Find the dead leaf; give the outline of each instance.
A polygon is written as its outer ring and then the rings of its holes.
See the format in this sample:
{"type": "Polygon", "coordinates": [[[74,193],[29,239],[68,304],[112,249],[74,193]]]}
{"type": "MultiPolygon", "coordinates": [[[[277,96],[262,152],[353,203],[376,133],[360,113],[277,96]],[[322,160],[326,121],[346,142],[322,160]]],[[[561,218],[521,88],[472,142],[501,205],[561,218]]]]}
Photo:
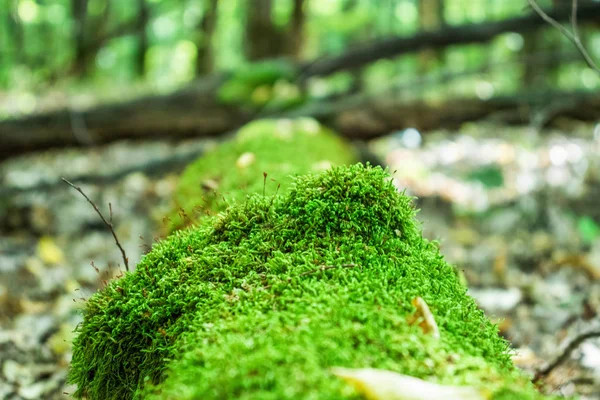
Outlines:
{"type": "Polygon", "coordinates": [[[421,297],[417,297],[412,300],[412,305],[416,308],[416,312],[408,318],[408,323],[412,325],[418,321],[419,321],[419,326],[425,334],[431,334],[434,338],[439,339],[440,335],[438,327],[435,321],[434,317],[425,301],[421,297]]]}
{"type": "Polygon", "coordinates": [[[62,250],[54,241],[51,237],[47,236],[42,236],[38,242],[37,247],[37,252],[38,256],[45,264],[54,265],[64,262],[64,254],[62,250]]]}
{"type": "Polygon", "coordinates": [[[353,369],[334,367],[330,371],[351,385],[368,400],[485,400],[489,398],[483,391],[473,387],[449,386],[436,384],[409,376],[386,370],[372,369],[353,369]]]}

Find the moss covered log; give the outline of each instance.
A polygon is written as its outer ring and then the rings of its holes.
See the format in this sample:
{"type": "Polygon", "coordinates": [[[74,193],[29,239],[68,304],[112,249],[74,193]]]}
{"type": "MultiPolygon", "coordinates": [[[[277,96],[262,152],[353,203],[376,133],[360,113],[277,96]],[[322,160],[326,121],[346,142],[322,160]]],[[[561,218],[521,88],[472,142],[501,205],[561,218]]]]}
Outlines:
{"type": "Polygon", "coordinates": [[[299,175],[328,168],[332,166],[354,163],[358,161],[358,154],[349,143],[312,119],[267,119],[254,121],[240,129],[233,140],[223,143],[193,163],[183,172],[174,196],[174,212],[170,214],[169,232],[196,223],[206,214],[213,215],[225,209],[229,203],[242,200],[249,194],[265,192],[271,194],[278,190],[285,191],[291,184],[293,175],[299,175]]]}
{"type": "Polygon", "coordinates": [[[511,363],[509,346],[462,287],[452,266],[445,262],[436,244],[423,238],[411,199],[397,191],[385,170],[357,164],[299,176],[287,191],[278,195],[253,195],[195,228],[178,231],[153,247],[135,269],[88,299],[74,345],[69,381],[78,387],[75,397],[94,399],[322,399],[361,398],[343,382],[330,374],[330,367],[381,368],[440,383],[485,387],[491,398],[532,399],[543,398],[511,363]],[[416,311],[410,301],[419,296],[427,302],[439,327],[440,339],[427,334],[417,325],[408,322],[416,311]]]}

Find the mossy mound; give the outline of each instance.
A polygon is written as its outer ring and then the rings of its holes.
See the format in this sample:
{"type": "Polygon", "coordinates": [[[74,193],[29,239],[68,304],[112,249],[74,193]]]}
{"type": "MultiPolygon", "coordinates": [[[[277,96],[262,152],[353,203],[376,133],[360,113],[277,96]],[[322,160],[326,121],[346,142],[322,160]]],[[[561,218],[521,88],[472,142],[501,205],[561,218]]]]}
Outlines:
{"type": "Polygon", "coordinates": [[[286,119],[273,120],[269,119],[254,121],[241,128],[234,139],[224,143],[203,156],[186,168],[181,177],[174,196],[174,211],[169,217],[169,232],[194,223],[207,214],[214,214],[225,209],[230,202],[242,200],[249,194],[266,192],[270,194],[274,193],[279,185],[282,192],[292,184],[292,175],[300,175],[338,165],[351,164],[358,161],[358,155],[350,144],[312,119],[303,118],[294,120],[286,119]],[[263,173],[267,173],[267,177],[263,180],[263,173]]]}
{"type": "Polygon", "coordinates": [[[445,262],[435,243],[423,239],[410,198],[397,192],[385,170],[356,164],[298,177],[288,192],[278,196],[254,195],[196,228],[177,232],[153,247],[136,269],[89,298],[75,342],[69,381],[79,386],[75,396],[96,399],[154,398],[159,399],[334,399],[359,397],[329,372],[329,367],[380,368],[443,383],[483,386],[501,396],[509,386],[518,398],[542,398],[512,366],[507,344],[460,284],[452,266],[445,262]],[[439,340],[406,321],[415,311],[410,301],[419,295],[427,302],[440,328],[439,340]]]}

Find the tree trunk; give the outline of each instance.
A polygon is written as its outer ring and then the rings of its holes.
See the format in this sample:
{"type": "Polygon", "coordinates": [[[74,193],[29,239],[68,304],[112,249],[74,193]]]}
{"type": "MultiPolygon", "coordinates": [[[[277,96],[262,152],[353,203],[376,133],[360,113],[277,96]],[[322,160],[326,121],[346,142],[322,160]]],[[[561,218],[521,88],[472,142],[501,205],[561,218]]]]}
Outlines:
{"type": "Polygon", "coordinates": [[[549,62],[548,57],[542,44],[543,37],[546,31],[544,30],[540,30],[523,35],[524,39],[524,44],[521,53],[524,58],[536,54],[540,54],[541,62],[537,63],[523,62],[523,68],[522,83],[524,88],[530,89],[536,87],[543,87],[546,75],[546,70],[549,62]]]}
{"type": "Polygon", "coordinates": [[[292,59],[297,61],[301,59],[304,40],[305,13],[304,9],[305,5],[305,0],[294,0],[294,5],[288,29],[288,38],[286,48],[286,52],[292,59]]]}
{"type": "Polygon", "coordinates": [[[138,34],[137,32],[138,40],[138,45],[135,57],[135,68],[137,76],[144,78],[146,71],[146,55],[148,48],[148,37],[146,29],[150,16],[150,10],[146,0],[138,0],[138,11],[137,24],[138,34]]]}
{"type": "MultiPolygon", "coordinates": [[[[0,160],[27,151],[41,150],[52,147],[79,146],[88,144],[78,139],[84,136],[93,144],[101,144],[124,139],[148,140],[153,138],[170,139],[193,137],[217,136],[234,130],[256,117],[241,109],[219,105],[214,96],[216,87],[215,82],[203,88],[191,88],[166,96],[148,97],[125,103],[102,106],[81,112],[67,110],[15,120],[0,121],[0,160]]],[[[309,104],[293,111],[276,113],[267,116],[275,118],[313,117],[332,127],[346,137],[364,140],[369,139],[411,127],[423,131],[441,128],[451,129],[460,127],[465,122],[491,117],[502,123],[535,123],[542,126],[561,117],[592,121],[600,118],[600,95],[587,93],[541,92],[537,91],[484,100],[469,98],[456,98],[433,104],[423,101],[407,102],[383,92],[378,97],[361,95],[309,104]],[[524,113],[523,110],[539,110],[539,113],[524,113]]]]}
{"type": "Polygon", "coordinates": [[[19,64],[25,62],[24,54],[25,44],[25,39],[22,22],[20,19],[18,12],[18,0],[11,0],[9,8],[6,15],[7,19],[7,28],[10,39],[13,44],[12,52],[14,55],[15,64],[19,64]]]}
{"type": "Polygon", "coordinates": [[[197,27],[196,40],[195,40],[197,49],[196,68],[196,75],[201,76],[206,75],[212,72],[214,67],[213,38],[217,20],[218,12],[218,0],[204,0],[204,12],[201,20],[197,27]]]}
{"type": "Polygon", "coordinates": [[[88,75],[90,67],[90,63],[86,41],[85,28],[86,30],[88,0],[72,0],[71,2],[73,22],[73,30],[72,34],[73,38],[75,53],[72,71],[75,75],[84,76],[88,75]]]}
{"type": "MultiPolygon", "coordinates": [[[[419,23],[421,31],[434,31],[442,29],[445,25],[444,16],[444,0],[427,0],[427,1],[418,1],[419,9],[419,23]]],[[[443,55],[441,50],[426,49],[420,52],[419,57],[419,64],[422,73],[426,73],[436,66],[441,64],[443,55]]]]}
{"type": "Polygon", "coordinates": [[[276,58],[282,54],[283,40],[282,33],[275,25],[271,17],[272,9],[272,0],[254,0],[247,3],[246,24],[246,42],[245,46],[246,52],[246,56],[249,61],[255,61],[272,58],[276,58]]]}

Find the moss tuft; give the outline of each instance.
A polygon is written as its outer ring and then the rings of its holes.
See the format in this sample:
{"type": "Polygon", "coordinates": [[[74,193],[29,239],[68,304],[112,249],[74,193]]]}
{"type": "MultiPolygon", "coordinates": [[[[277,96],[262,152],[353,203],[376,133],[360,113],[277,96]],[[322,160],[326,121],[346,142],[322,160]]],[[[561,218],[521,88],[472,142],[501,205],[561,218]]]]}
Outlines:
{"type": "Polygon", "coordinates": [[[290,189],[279,196],[252,196],[196,228],[177,232],[154,247],[133,271],[90,298],[76,337],[69,381],[79,386],[75,396],[93,399],[127,399],[143,397],[157,399],[310,399],[359,398],[343,382],[329,374],[329,367],[380,368],[443,383],[482,386],[502,397],[508,387],[525,397],[542,398],[511,364],[507,342],[498,336],[497,329],[477,307],[433,243],[423,239],[410,198],[397,192],[385,170],[357,164],[298,177],[290,189]],[[406,321],[415,311],[410,301],[419,295],[428,303],[440,330],[438,341],[406,321]]]}
{"type": "Polygon", "coordinates": [[[285,191],[292,182],[292,175],[300,175],[328,168],[332,166],[355,163],[359,159],[351,145],[312,119],[305,118],[293,120],[284,119],[274,120],[267,119],[254,121],[241,128],[234,140],[222,144],[190,165],[183,173],[174,196],[175,210],[170,217],[169,232],[197,222],[203,216],[223,211],[229,203],[245,199],[246,195],[256,193],[272,194],[278,190],[285,191]],[[263,173],[267,173],[267,179],[263,180],[263,173]]]}

